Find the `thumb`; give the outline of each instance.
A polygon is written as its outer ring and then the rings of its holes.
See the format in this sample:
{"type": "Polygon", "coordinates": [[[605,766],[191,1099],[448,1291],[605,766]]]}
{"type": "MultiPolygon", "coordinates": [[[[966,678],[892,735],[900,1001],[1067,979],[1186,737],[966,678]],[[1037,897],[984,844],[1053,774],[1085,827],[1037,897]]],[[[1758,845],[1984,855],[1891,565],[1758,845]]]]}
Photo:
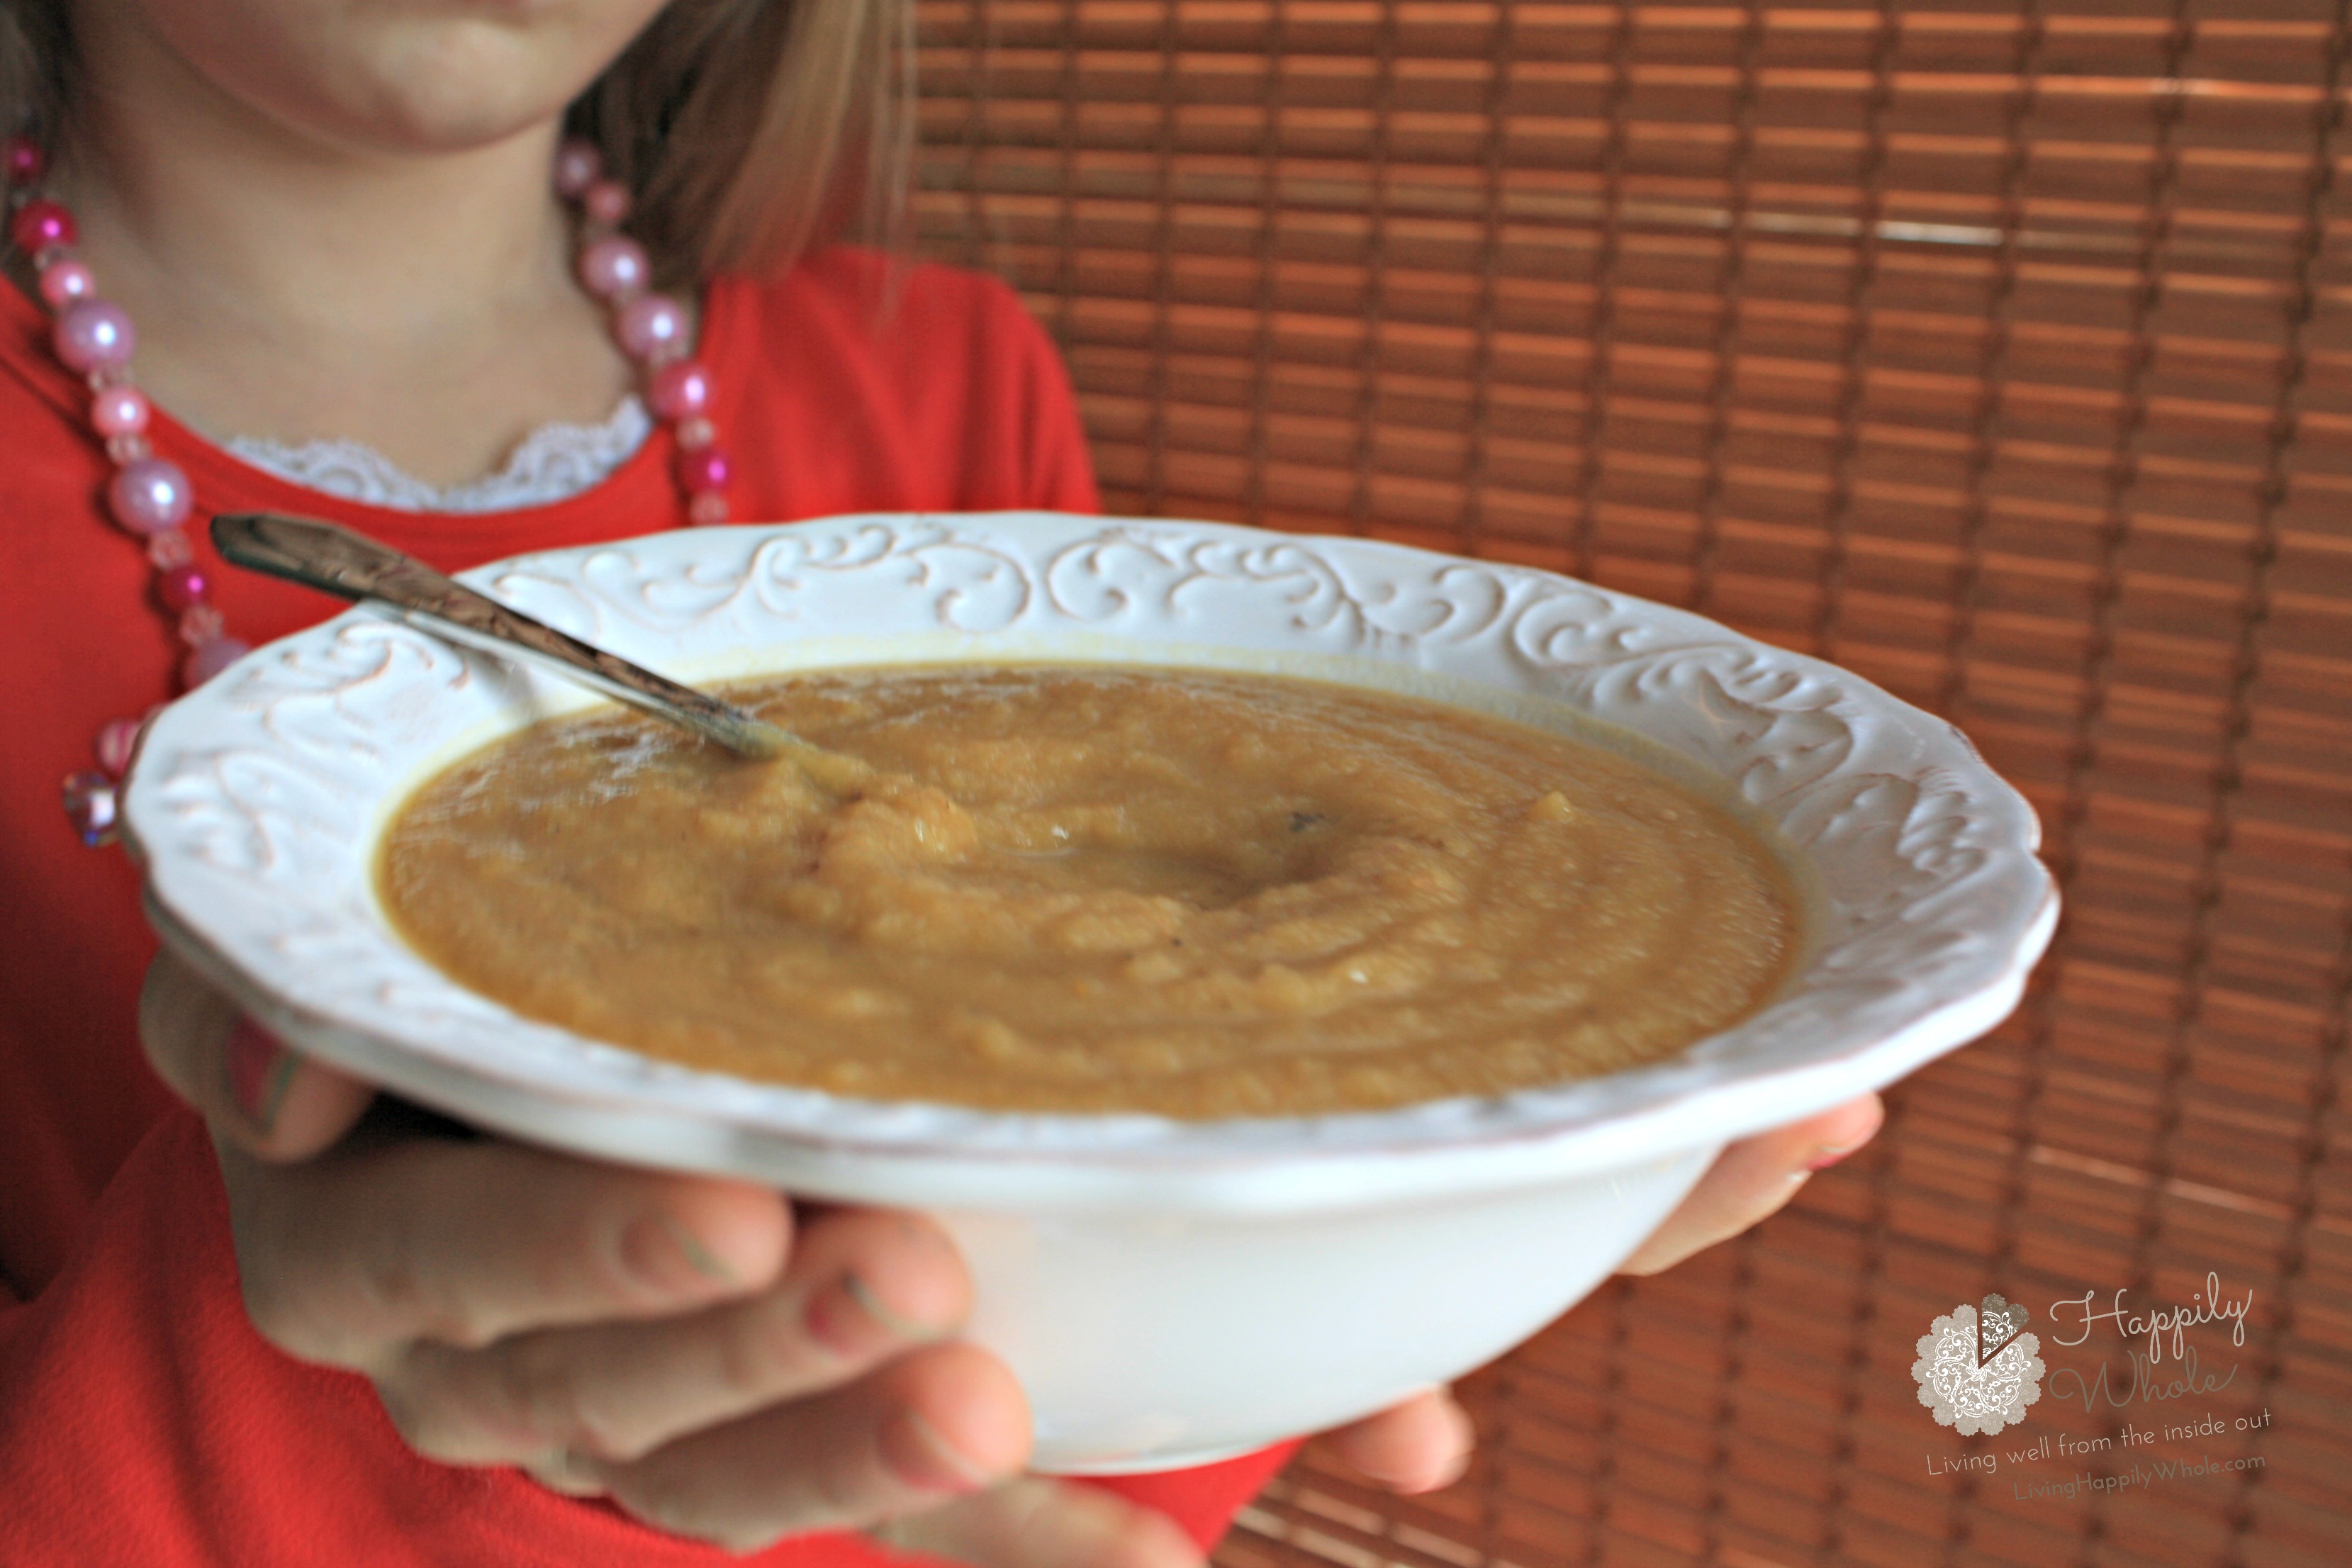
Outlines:
{"type": "Polygon", "coordinates": [[[304,1160],[338,1142],[362,1115],[373,1095],[372,1087],[296,1052],[249,1018],[182,961],[165,952],[152,963],[140,998],[142,1044],[159,1076],[205,1117],[218,1136],[264,1161],[304,1160]]]}
{"type": "Polygon", "coordinates": [[[1811,1175],[1867,1143],[1883,1124],[1884,1108],[1876,1094],[1864,1094],[1811,1118],[1729,1144],[1679,1205],[1619,1268],[1626,1274],[1647,1275],[1660,1272],[1696,1252],[1745,1231],[1783,1207],[1811,1175]]]}

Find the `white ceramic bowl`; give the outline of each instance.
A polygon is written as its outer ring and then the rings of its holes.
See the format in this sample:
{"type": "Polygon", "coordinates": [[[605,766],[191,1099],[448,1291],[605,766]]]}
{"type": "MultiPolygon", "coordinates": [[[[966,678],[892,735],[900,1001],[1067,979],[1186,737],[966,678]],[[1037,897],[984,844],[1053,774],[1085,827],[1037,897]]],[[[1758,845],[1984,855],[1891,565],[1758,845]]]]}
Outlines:
{"type": "Polygon", "coordinates": [[[468,581],[565,629],[690,681],[824,665],[1054,658],[1268,669],[1430,695],[1596,736],[1717,792],[1773,837],[1810,901],[1810,954],[1767,1008],[1663,1064],[1559,1087],[1365,1114],[1188,1123],[1144,1116],[1023,1115],[849,1100],[678,1068],[523,1017],[450,983],[394,935],[371,879],[377,837],[408,791],[453,758],[542,715],[584,705],[582,694],[358,611],[257,651],[156,721],[128,790],[125,822],[163,939],[294,1043],[426,1104],[514,1135],[631,1163],[754,1176],[802,1193],[927,1209],[957,1236],[979,1281],[972,1338],[1006,1357],[1034,1404],[1039,1468],[1075,1472],[1166,1468],[1335,1424],[1475,1367],[1538,1329],[1604,1278],[1684,1194],[1724,1142],[1824,1109],[1984,1033],[2013,1005],[2056,918],[2031,811],[1952,727],[1834,668],[1744,638],[1704,619],[1543,573],[1355,540],[1282,536],[1227,526],[1026,514],[854,517],[787,527],[682,531],[482,567],[468,581]]]}

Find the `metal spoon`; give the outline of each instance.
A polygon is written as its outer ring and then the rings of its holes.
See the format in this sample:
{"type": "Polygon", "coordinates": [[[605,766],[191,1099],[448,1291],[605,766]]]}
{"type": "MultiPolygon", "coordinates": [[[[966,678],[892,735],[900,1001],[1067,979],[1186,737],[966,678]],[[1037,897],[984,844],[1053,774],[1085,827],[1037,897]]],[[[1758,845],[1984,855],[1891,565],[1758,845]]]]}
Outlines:
{"type": "Polygon", "coordinates": [[[763,720],[547,626],[359,532],[317,520],[268,512],[215,515],[210,534],[222,557],[234,564],[292,581],[343,598],[381,607],[398,618],[447,641],[526,663],[654,714],[742,756],[791,759],[819,786],[835,794],[849,794],[873,776],[876,770],[858,759],[825,750],[763,720]]]}

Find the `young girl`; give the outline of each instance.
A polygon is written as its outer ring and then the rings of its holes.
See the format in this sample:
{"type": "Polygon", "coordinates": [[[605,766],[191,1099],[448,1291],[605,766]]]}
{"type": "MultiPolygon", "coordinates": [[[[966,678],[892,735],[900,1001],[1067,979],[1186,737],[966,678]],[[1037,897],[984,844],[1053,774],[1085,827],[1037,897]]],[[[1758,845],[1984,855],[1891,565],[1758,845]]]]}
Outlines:
{"type": "MultiPolygon", "coordinates": [[[[896,167],[898,0],[0,0],[0,111],[12,210],[0,324],[0,658],[12,672],[0,804],[0,1552],[9,1563],[686,1563],[773,1544],[776,1561],[843,1568],[907,1547],[1013,1568],[1189,1564],[1283,1455],[1100,1487],[1019,1479],[1029,1435],[1020,1392],[1000,1363],[953,1339],[970,1286],[943,1237],[908,1215],[803,1206],[745,1184],[624,1170],[466,1133],[287,1052],[154,948],[138,915],[136,871],[101,841],[139,720],[153,704],[334,607],[293,587],[221,570],[200,525],[215,510],[278,509],[340,519],[445,567],[672,526],[887,509],[1092,508],[1096,496],[1073,401],[1050,346],[1007,290],[984,279],[821,244],[896,167]]],[[[1876,1125],[1867,1100],[1734,1149],[1634,1262],[1654,1268],[1756,1220],[1876,1125]]],[[[1434,1392],[1336,1436],[1338,1454],[1401,1490],[1443,1484],[1465,1462],[1467,1424],[1434,1392]]]]}

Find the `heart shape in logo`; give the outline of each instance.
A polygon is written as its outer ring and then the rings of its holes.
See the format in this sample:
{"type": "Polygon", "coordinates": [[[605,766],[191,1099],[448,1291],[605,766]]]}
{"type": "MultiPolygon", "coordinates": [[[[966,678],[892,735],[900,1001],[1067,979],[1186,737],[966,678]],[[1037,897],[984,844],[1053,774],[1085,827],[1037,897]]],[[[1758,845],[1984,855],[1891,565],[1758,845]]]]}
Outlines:
{"type": "Polygon", "coordinates": [[[2030,1314],[2023,1303],[2009,1303],[1998,1292],[1984,1297],[1977,1316],[1976,1335],[1976,1363],[1980,1368],[1990,1362],[2023,1330],[2030,1314]]]}

